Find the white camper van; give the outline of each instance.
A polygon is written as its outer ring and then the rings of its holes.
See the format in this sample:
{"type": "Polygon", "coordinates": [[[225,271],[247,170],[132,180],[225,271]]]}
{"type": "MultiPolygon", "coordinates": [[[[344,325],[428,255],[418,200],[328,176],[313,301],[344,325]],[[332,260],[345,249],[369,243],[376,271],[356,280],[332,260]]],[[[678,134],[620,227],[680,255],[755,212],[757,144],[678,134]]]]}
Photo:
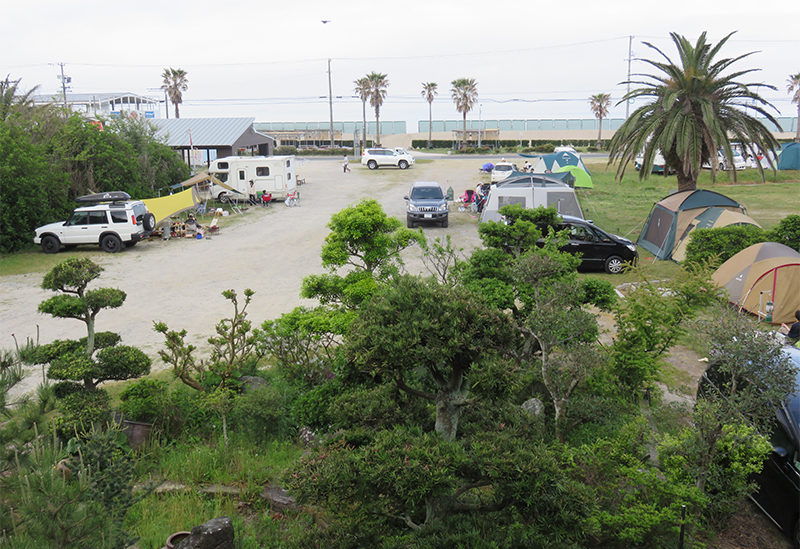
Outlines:
{"type": "Polygon", "coordinates": [[[282,199],[296,188],[295,164],[296,160],[295,156],[231,156],[217,159],[211,162],[208,172],[237,191],[239,193],[234,193],[218,185],[212,185],[211,192],[214,198],[224,202],[231,200],[247,201],[250,193],[250,180],[254,182],[255,193],[263,192],[272,195],[273,199],[282,199]]]}

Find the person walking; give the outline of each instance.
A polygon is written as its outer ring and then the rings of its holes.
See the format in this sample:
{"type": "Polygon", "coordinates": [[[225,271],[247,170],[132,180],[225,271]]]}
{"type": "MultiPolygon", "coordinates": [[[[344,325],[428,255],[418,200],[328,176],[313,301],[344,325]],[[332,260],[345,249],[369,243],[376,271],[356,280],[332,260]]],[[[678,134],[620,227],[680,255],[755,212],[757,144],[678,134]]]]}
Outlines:
{"type": "Polygon", "coordinates": [[[257,205],[257,193],[254,186],[254,180],[251,179],[249,182],[249,203],[252,205],[257,205]]]}
{"type": "Polygon", "coordinates": [[[347,173],[351,171],[349,168],[349,160],[347,155],[345,153],[342,164],[343,168],[343,173],[347,173]]]}

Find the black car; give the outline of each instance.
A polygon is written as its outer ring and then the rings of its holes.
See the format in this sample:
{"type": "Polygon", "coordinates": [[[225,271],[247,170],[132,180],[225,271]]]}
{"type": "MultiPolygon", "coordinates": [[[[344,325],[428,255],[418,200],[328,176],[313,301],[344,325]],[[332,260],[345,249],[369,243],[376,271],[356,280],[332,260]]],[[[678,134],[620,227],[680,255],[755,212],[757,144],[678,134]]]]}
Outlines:
{"type": "MultiPolygon", "coordinates": [[[[776,408],[777,424],[770,438],[774,450],[764,463],[762,471],[752,477],[759,487],[751,497],[758,507],[785,533],[790,536],[795,549],[800,549],[800,372],[795,383],[797,390],[776,408]]],[[[721,386],[720,374],[711,365],[701,380],[698,396],[702,395],[709,385],[721,386]]],[[[783,351],[800,371],[800,349],[792,346],[784,346],[783,351]]]]}
{"type": "Polygon", "coordinates": [[[412,228],[418,223],[423,222],[438,223],[444,228],[448,227],[449,221],[449,206],[444,192],[438,182],[421,181],[413,183],[409,194],[403,198],[407,201],[407,227],[412,228]]]}
{"type": "Polygon", "coordinates": [[[569,232],[570,240],[566,246],[562,247],[563,251],[581,254],[582,263],[581,267],[585,269],[602,269],[611,274],[618,274],[622,272],[627,264],[635,264],[638,260],[638,252],[634,243],[625,238],[605,232],[590,221],[571,216],[562,216],[562,221],[554,228],[558,232],[565,230],[569,232]]]}

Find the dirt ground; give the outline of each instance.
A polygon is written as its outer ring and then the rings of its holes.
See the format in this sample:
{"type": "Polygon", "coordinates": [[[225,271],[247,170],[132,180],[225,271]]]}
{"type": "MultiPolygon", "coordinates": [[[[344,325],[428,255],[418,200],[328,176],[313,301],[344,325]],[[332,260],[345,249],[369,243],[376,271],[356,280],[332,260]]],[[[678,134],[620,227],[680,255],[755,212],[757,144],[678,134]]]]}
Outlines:
{"type": "MultiPolygon", "coordinates": [[[[482,180],[478,169],[487,159],[415,154],[419,162],[407,170],[383,169],[372,171],[351,161],[351,173],[343,174],[340,159],[298,159],[297,175],[308,183],[300,188],[300,207],[288,208],[276,201],[269,209],[251,208],[242,215],[224,219],[220,234],[200,240],[193,239],[151,240],[117,254],[105,254],[90,247],[61,252],[61,257],[88,256],[106,269],[92,287],[117,287],[128,293],[124,306],[98,314],[97,330],[121,333],[124,344],[136,346],[154,358],[154,370],[166,367],[156,356],[162,345],[162,336],[153,331],[153,321],[165,321],[172,329],[187,329],[189,341],[198,346],[201,358],[208,347],[205,339],[213,333],[216,322],[232,313],[231,305],[220,294],[230,288],[241,294],[246,287],[256,291],[247,315],[256,325],[310,302],[299,297],[302,277],[321,272],[320,253],[331,214],[368,196],[379,201],[387,213],[405,221],[404,197],[413,181],[438,181],[444,188],[453,187],[456,198],[482,180]]],[[[44,343],[57,339],[85,337],[85,326],[78,321],[54,319],[36,312],[39,303],[53,294],[40,288],[43,273],[0,277],[0,348],[14,348],[13,334],[20,343],[30,337],[44,343]]],[[[781,549],[791,547],[772,524],[749,503],[714,547],[722,549],[748,548],[781,549]]],[[[668,399],[690,400],[705,365],[693,351],[679,347],[672,350],[668,360],[675,368],[675,382],[668,389],[668,399]]],[[[429,239],[450,234],[453,244],[467,252],[479,244],[476,216],[452,209],[449,228],[423,227],[429,239]]],[[[404,256],[408,272],[426,273],[418,249],[410,249],[404,256]]],[[[31,391],[41,381],[40,369],[34,367],[16,393],[31,391]]],[[[600,322],[609,327],[612,320],[606,315],[600,322]]]]}

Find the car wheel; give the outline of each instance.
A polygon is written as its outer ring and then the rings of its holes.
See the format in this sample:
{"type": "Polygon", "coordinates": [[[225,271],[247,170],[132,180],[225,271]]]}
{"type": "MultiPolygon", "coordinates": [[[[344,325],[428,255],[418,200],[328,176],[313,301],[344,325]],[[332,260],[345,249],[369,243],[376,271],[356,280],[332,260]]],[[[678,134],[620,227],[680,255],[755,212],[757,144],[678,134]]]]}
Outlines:
{"type": "Polygon", "coordinates": [[[413,228],[415,227],[415,223],[414,222],[411,218],[407,218],[407,227],[409,228],[413,228]]]}
{"type": "Polygon", "coordinates": [[[441,223],[441,227],[443,228],[447,228],[449,225],[449,218],[445,218],[441,223]]]}
{"type": "Polygon", "coordinates": [[[719,171],[725,171],[725,168],[723,163],[720,163],[719,166],[719,171]]]}
{"type": "Polygon", "coordinates": [[[54,254],[60,252],[60,241],[54,236],[49,235],[42,238],[41,242],[41,246],[44,253],[49,254],[54,254]]]}
{"type": "Polygon", "coordinates": [[[102,250],[108,253],[116,253],[120,251],[123,246],[121,241],[119,237],[115,235],[107,235],[102,238],[101,242],[101,246],[102,250]]]}
{"type": "Polygon", "coordinates": [[[404,160],[402,160],[398,163],[398,167],[401,169],[406,169],[408,166],[408,162],[404,160]]]}
{"type": "Polygon", "coordinates": [[[604,267],[606,272],[610,274],[618,274],[622,272],[624,268],[624,262],[621,257],[617,256],[612,256],[606,259],[604,267]]]}
{"type": "Polygon", "coordinates": [[[150,213],[146,213],[143,219],[143,224],[145,231],[150,232],[154,230],[156,225],[155,218],[154,214],[150,213]]]}
{"type": "Polygon", "coordinates": [[[377,169],[378,166],[376,161],[374,160],[369,160],[367,164],[367,165],[370,170],[374,170],[377,169]]]}
{"type": "Polygon", "coordinates": [[[225,204],[229,203],[231,201],[230,200],[226,193],[220,193],[217,198],[220,203],[225,204]]]}

